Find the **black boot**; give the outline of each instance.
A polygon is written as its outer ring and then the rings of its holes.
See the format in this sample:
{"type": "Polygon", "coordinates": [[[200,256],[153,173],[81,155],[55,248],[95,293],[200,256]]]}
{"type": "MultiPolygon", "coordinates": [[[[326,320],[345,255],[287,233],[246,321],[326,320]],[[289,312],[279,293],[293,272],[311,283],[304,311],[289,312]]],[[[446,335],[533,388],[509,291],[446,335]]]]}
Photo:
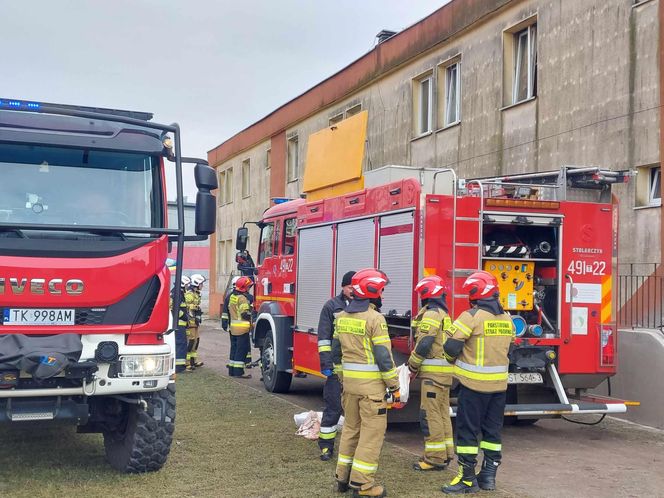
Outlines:
{"type": "Polygon", "coordinates": [[[491,459],[485,456],[483,462],[481,470],[477,476],[477,480],[479,487],[483,490],[495,490],[495,481],[496,477],[497,469],[500,464],[500,462],[491,459]]]}
{"type": "Polygon", "coordinates": [[[320,459],[323,461],[328,461],[332,459],[333,455],[333,449],[326,447],[322,448],[321,449],[320,459]]]}
{"type": "Polygon", "coordinates": [[[474,465],[472,466],[458,461],[458,472],[456,477],[448,485],[443,487],[442,490],[445,494],[456,494],[475,493],[480,491],[475,473],[474,465]]]}

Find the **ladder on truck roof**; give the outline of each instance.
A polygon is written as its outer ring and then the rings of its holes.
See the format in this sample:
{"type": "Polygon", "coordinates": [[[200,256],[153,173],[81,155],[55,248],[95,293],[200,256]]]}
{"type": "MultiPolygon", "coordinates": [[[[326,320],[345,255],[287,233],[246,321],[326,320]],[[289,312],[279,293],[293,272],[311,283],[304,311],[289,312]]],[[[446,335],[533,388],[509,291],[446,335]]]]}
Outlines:
{"type": "Polygon", "coordinates": [[[563,166],[560,170],[504,176],[479,178],[467,180],[458,178],[454,169],[441,169],[433,172],[432,193],[436,193],[436,179],[439,174],[450,174],[452,181],[450,188],[444,193],[453,195],[452,266],[451,272],[453,300],[451,304],[453,316],[455,299],[468,297],[457,292],[463,279],[476,270],[482,268],[483,246],[482,228],[484,213],[484,198],[533,199],[553,201],[563,201],[567,199],[568,188],[600,191],[599,202],[611,202],[611,186],[615,184],[626,183],[633,174],[630,170],[615,171],[596,167],[585,167],[563,166]],[[465,263],[476,260],[477,268],[456,268],[459,260],[465,263]],[[464,240],[459,242],[459,232],[464,234],[464,240]],[[459,207],[460,190],[464,200],[459,207]]]}

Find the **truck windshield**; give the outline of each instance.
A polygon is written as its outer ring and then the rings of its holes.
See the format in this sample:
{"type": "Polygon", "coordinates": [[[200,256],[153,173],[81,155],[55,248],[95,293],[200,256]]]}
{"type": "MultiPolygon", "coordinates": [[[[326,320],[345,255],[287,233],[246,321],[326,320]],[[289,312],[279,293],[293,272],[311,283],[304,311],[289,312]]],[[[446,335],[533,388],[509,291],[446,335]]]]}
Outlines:
{"type": "Polygon", "coordinates": [[[105,227],[159,228],[163,226],[161,191],[160,158],[144,154],[33,145],[0,144],[0,223],[70,225],[87,225],[105,227]]]}

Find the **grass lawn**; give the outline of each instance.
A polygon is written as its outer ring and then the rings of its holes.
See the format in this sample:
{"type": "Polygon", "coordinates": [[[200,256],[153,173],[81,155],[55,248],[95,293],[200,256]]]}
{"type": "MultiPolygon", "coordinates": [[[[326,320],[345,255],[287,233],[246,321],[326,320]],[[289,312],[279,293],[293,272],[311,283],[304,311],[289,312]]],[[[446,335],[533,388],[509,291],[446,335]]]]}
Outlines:
{"type": "MultiPolygon", "coordinates": [[[[284,400],[248,388],[210,371],[200,370],[193,375],[180,375],[177,386],[177,418],[175,439],[167,465],[160,472],[142,475],[125,475],[115,472],[105,462],[101,435],[77,434],[72,426],[57,427],[13,424],[0,426],[0,496],[29,497],[83,496],[88,497],[271,497],[342,496],[333,492],[334,463],[319,461],[317,443],[294,435],[295,427],[292,416],[298,410],[284,400]]],[[[415,456],[391,444],[384,444],[378,476],[392,497],[441,496],[440,486],[452,476],[451,472],[420,474],[409,469],[415,456]]],[[[505,496],[493,492],[491,496],[505,496]]]]}

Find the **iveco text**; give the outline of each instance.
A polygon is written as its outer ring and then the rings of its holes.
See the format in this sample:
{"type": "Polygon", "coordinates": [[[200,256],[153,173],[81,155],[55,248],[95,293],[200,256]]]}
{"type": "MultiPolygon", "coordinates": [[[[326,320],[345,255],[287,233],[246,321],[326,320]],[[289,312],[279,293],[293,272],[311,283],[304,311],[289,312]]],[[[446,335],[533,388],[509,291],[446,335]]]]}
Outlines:
{"type": "Polygon", "coordinates": [[[63,287],[65,293],[69,295],[81,295],[84,289],[84,284],[82,280],[76,279],[70,279],[65,282],[61,279],[51,279],[47,282],[45,279],[35,278],[29,280],[29,287],[27,278],[23,278],[19,279],[14,277],[8,279],[0,277],[0,293],[5,293],[7,286],[6,282],[9,281],[9,287],[14,295],[23,294],[27,287],[32,294],[44,294],[47,292],[50,294],[59,295],[63,293],[63,287]]]}

